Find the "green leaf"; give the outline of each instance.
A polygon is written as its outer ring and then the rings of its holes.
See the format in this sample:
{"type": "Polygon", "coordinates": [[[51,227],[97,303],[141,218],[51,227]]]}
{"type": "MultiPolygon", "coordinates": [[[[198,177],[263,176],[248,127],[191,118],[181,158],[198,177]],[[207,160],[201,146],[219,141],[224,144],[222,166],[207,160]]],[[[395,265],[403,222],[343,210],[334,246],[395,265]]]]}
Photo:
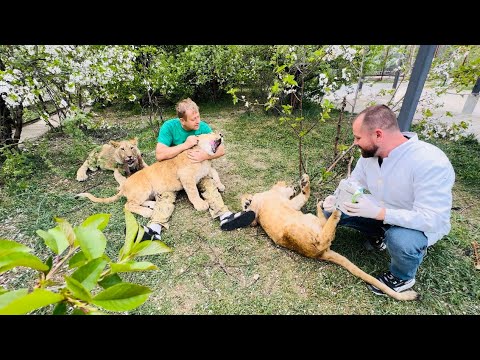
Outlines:
{"type": "Polygon", "coordinates": [[[122,280],[118,274],[116,273],[106,276],[103,280],[102,280],[98,282],[99,285],[105,289],[122,282],[122,280]]]}
{"type": "Polygon", "coordinates": [[[82,310],[78,308],[75,308],[72,312],[71,314],[74,315],[86,315],[86,313],[82,310]]]}
{"type": "Polygon", "coordinates": [[[137,236],[135,240],[135,244],[140,243],[143,238],[143,236],[145,232],[142,226],[139,226],[137,236]]]}
{"type": "Polygon", "coordinates": [[[53,236],[49,233],[43,230],[39,229],[37,230],[36,231],[37,235],[39,235],[44,241],[46,245],[47,246],[54,252],[57,254],[58,254],[58,246],[53,236]]]}
{"type": "Polygon", "coordinates": [[[72,278],[78,281],[84,286],[86,290],[91,291],[95,287],[98,280],[101,274],[107,263],[103,258],[99,258],[92,260],[79,268],[72,274],[72,278]]]}
{"type": "Polygon", "coordinates": [[[58,225],[57,227],[50,229],[46,232],[40,229],[35,232],[44,239],[46,245],[54,252],[59,256],[69,245],[69,243],[66,236],[58,225]]]}
{"type": "Polygon", "coordinates": [[[272,85],[271,90],[272,94],[277,94],[280,90],[280,86],[278,82],[279,81],[275,81],[273,87],[272,85]]]}
{"type": "Polygon", "coordinates": [[[28,294],[28,289],[17,289],[19,290],[15,290],[4,293],[0,296],[0,309],[2,309],[13,301],[19,298],[23,297],[28,294]]]}
{"type": "Polygon", "coordinates": [[[0,295],[4,294],[5,293],[9,291],[4,288],[0,286],[0,295]]]}
{"type": "Polygon", "coordinates": [[[104,235],[101,231],[96,228],[92,227],[81,227],[81,226],[74,229],[77,239],[81,249],[88,260],[90,260],[101,257],[105,250],[107,241],[104,235]]]}
{"type": "Polygon", "coordinates": [[[17,252],[15,253],[11,253],[5,256],[0,257],[0,273],[4,272],[14,267],[19,266],[23,266],[28,267],[42,271],[46,271],[50,268],[42,262],[39,258],[31,254],[23,252],[17,252]]]}
{"type": "Polygon", "coordinates": [[[48,269],[44,271],[45,275],[49,273],[48,272],[51,270],[53,263],[53,257],[51,256],[49,256],[45,263],[48,267],[48,269]]]}
{"type": "Polygon", "coordinates": [[[172,251],[172,249],[162,242],[157,240],[153,241],[149,240],[145,240],[135,245],[130,253],[135,256],[134,257],[158,254],[172,251]]]}
{"type": "Polygon", "coordinates": [[[128,261],[130,262],[122,263],[114,263],[110,264],[112,273],[123,272],[137,271],[158,270],[158,267],[153,264],[149,262],[142,262],[128,261]]]}
{"type": "Polygon", "coordinates": [[[68,289],[72,292],[73,296],[81,300],[83,300],[87,302],[91,302],[91,296],[89,292],[80,282],[73,278],[72,277],[64,276],[67,286],[68,289]]]}
{"type": "Polygon", "coordinates": [[[88,260],[85,256],[85,254],[81,251],[80,251],[73,255],[69,261],[69,266],[70,270],[72,268],[81,266],[85,264],[88,260]]]}
{"type": "Polygon", "coordinates": [[[122,256],[121,260],[130,254],[131,249],[134,241],[138,232],[138,227],[139,229],[138,223],[135,218],[131,212],[125,209],[125,215],[126,231],[125,242],[122,250],[122,256]]]}
{"type": "Polygon", "coordinates": [[[127,283],[121,283],[108,288],[93,298],[93,304],[97,305],[107,310],[114,311],[127,311],[135,308],[141,305],[147,300],[151,290],[147,287],[135,284],[127,283]]]}
{"type": "Polygon", "coordinates": [[[57,304],[54,309],[52,313],[52,315],[65,315],[67,311],[67,303],[64,301],[58,303],[57,304]]]}
{"type": "Polygon", "coordinates": [[[73,246],[75,241],[75,235],[72,227],[70,223],[66,220],[62,218],[55,217],[55,220],[58,224],[59,229],[64,233],[69,244],[69,245],[73,246]]]}
{"type": "Polygon", "coordinates": [[[60,226],[56,227],[48,230],[48,231],[54,238],[57,244],[58,251],[57,253],[58,255],[62,254],[65,249],[69,247],[69,242],[65,233],[61,230],[60,226]]]}
{"type": "Polygon", "coordinates": [[[11,302],[6,306],[0,309],[0,315],[6,314],[13,315],[17,315],[26,314],[32,311],[46,306],[52,304],[62,301],[65,298],[60,294],[56,293],[43,289],[36,289],[32,292],[22,297],[17,298],[11,302]]]}
{"type": "Polygon", "coordinates": [[[92,226],[97,229],[102,230],[106,227],[109,221],[111,215],[110,214],[98,213],[100,214],[95,214],[88,217],[80,226],[83,227],[90,227],[92,226]]]}
{"type": "Polygon", "coordinates": [[[295,86],[299,85],[298,84],[294,79],[294,75],[290,74],[286,75],[283,79],[283,81],[290,85],[295,86]]]}
{"type": "Polygon", "coordinates": [[[0,240],[0,257],[1,257],[13,252],[30,252],[33,250],[32,249],[17,242],[11,240],[1,239],[0,240]]]}

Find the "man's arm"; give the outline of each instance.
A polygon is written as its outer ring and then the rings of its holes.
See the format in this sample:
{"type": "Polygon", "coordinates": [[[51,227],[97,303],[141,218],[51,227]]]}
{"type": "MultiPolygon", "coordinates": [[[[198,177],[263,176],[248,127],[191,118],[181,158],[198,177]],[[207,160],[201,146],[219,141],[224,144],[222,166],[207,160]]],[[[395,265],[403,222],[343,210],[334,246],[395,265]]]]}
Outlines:
{"type": "Polygon", "coordinates": [[[193,162],[200,162],[206,160],[210,160],[218,158],[224,155],[225,153],[225,148],[223,144],[221,144],[217,149],[217,150],[214,155],[210,155],[203,150],[201,149],[197,149],[189,151],[187,155],[189,159],[193,162]]]}
{"type": "Polygon", "coordinates": [[[420,167],[420,171],[418,171],[414,180],[414,194],[415,198],[412,210],[402,209],[386,209],[384,213],[384,222],[390,224],[426,232],[434,232],[441,228],[441,224],[450,213],[452,202],[452,189],[455,179],[455,175],[451,165],[431,166],[426,165],[420,167]]]}
{"type": "Polygon", "coordinates": [[[163,160],[170,159],[176,156],[180,153],[194,146],[198,143],[198,138],[192,135],[188,137],[184,143],[174,146],[170,147],[162,143],[157,143],[155,156],[157,161],[161,161],[163,160]]]}

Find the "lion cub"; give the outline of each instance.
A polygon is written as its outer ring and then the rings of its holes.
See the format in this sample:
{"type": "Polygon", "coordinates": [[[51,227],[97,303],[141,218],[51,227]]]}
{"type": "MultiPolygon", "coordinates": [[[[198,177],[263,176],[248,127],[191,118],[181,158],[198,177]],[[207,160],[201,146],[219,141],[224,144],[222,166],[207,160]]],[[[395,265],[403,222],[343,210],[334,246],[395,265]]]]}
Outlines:
{"type": "MultiPolygon", "coordinates": [[[[116,201],[123,195],[128,199],[124,207],[131,212],[136,213],[144,217],[151,217],[153,210],[152,211],[155,195],[168,191],[178,191],[184,189],[190,201],[196,210],[207,210],[209,207],[208,203],[200,197],[197,186],[198,183],[203,177],[208,176],[212,177],[219,191],[224,191],[225,187],[220,181],[218,173],[211,165],[211,160],[205,160],[198,163],[194,163],[187,157],[188,149],[182,152],[173,158],[157,162],[137,172],[120,183],[120,191],[115,195],[108,198],[98,198],[89,193],[83,193],[77,194],[77,197],[86,197],[94,202],[109,203],[116,201]]],[[[223,141],[223,134],[209,133],[211,134],[203,134],[198,136],[198,144],[190,149],[200,148],[207,152],[209,155],[213,155],[223,141]]]]}
{"type": "Polygon", "coordinates": [[[118,183],[122,183],[125,179],[124,175],[127,177],[135,172],[148,166],[144,161],[141,153],[137,146],[138,142],[137,137],[129,140],[123,140],[118,142],[113,140],[106,144],[97,147],[89,153],[87,159],[77,171],[76,177],[77,181],[84,181],[88,179],[87,170],[94,171],[99,169],[106,170],[110,170],[114,171],[114,176],[118,183]]]}
{"type": "Polygon", "coordinates": [[[382,290],[386,294],[398,300],[414,300],[418,298],[418,294],[412,290],[399,293],[393,290],[377,279],[363,271],[345,257],[331,250],[330,246],[335,236],[336,228],[342,212],[335,210],[327,221],[322,211],[321,202],[317,203],[317,216],[310,214],[303,214],[300,210],[307,201],[310,195],[310,187],[309,176],[304,174],[301,179],[301,192],[294,197],[296,191],[291,187],[287,186],[284,182],[278,182],[270,190],[252,195],[246,194],[242,196],[242,209],[247,210],[253,210],[257,216],[251,226],[260,224],[270,238],[277,244],[297,252],[305,256],[333,262],[344,267],[354,275],[382,290]]]}

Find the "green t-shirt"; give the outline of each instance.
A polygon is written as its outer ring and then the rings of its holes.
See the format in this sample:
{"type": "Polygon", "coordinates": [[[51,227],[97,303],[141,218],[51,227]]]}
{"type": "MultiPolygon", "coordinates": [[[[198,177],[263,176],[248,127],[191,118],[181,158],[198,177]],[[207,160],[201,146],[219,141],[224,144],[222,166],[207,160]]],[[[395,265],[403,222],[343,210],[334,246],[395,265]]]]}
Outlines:
{"type": "Polygon", "coordinates": [[[200,121],[200,125],[198,130],[187,131],[182,128],[181,123],[179,118],[174,118],[164,122],[160,129],[157,141],[158,142],[170,147],[182,144],[186,141],[187,137],[191,135],[196,135],[207,134],[213,132],[209,125],[202,121],[200,121]]]}

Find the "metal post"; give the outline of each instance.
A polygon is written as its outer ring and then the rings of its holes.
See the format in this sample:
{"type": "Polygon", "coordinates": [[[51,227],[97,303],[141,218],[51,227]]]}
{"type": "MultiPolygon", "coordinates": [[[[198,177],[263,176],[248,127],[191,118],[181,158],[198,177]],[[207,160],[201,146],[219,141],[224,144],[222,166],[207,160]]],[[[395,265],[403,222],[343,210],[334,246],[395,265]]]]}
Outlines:
{"type": "Polygon", "coordinates": [[[396,87],[397,87],[400,74],[400,70],[398,70],[395,72],[395,76],[394,81],[392,87],[392,89],[396,89],[396,87]]]}
{"type": "Polygon", "coordinates": [[[426,79],[432,62],[436,47],[435,45],[421,45],[418,52],[407,89],[401,109],[398,118],[399,127],[401,131],[408,131],[410,128],[424,85],[426,79]]]}
{"type": "Polygon", "coordinates": [[[476,83],[471,94],[469,94],[462,110],[462,114],[472,114],[477,104],[480,93],[480,77],[478,77],[476,83]]]}

